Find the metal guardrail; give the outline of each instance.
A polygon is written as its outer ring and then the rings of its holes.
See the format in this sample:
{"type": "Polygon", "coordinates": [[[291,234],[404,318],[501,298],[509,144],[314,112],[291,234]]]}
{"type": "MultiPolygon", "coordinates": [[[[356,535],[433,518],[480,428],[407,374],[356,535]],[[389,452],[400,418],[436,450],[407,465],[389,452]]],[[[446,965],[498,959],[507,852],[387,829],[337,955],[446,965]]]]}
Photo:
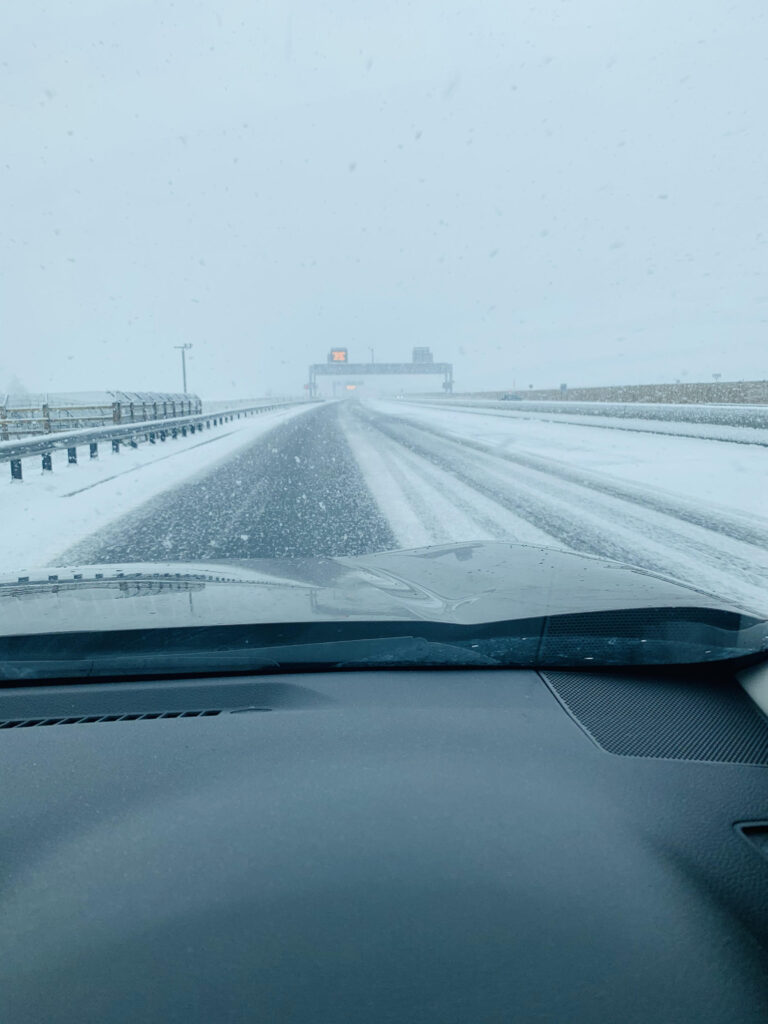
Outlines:
{"type": "Polygon", "coordinates": [[[128,422],[132,423],[189,416],[203,412],[202,401],[197,395],[142,392],[114,392],[51,393],[32,395],[0,395],[0,440],[4,440],[128,422]]]}
{"type": "Polygon", "coordinates": [[[274,395],[269,397],[254,398],[239,400],[219,400],[203,399],[200,411],[206,414],[215,414],[219,412],[230,411],[235,412],[244,408],[253,408],[263,405],[276,405],[308,400],[308,395],[299,395],[293,394],[274,395]]]}
{"type": "Polygon", "coordinates": [[[152,444],[182,437],[241,418],[295,405],[316,404],[311,400],[297,400],[228,410],[220,412],[121,424],[107,427],[94,427],[15,440],[0,441],[0,462],[10,462],[11,481],[22,481],[22,459],[40,454],[44,473],[53,470],[52,452],[66,449],[68,465],[78,464],[78,447],[88,446],[90,459],[98,458],[100,442],[111,442],[112,453],[118,454],[122,445],[136,448],[141,441],[152,444]]]}

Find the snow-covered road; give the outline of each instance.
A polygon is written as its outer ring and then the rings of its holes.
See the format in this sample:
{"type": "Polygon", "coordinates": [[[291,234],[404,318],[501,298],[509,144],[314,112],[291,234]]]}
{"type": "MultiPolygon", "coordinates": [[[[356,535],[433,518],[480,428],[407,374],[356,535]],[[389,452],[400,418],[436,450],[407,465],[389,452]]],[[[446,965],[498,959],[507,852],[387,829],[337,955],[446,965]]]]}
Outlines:
{"type": "MultiPolygon", "coordinates": [[[[15,516],[16,542],[6,537],[3,565],[13,564],[12,551],[23,551],[28,565],[37,549],[51,564],[344,555],[391,548],[490,538],[561,547],[631,563],[678,578],[768,616],[768,452],[761,446],[534,420],[399,401],[352,400],[277,414],[219,441],[115,479],[96,477],[83,490],[51,484],[7,490],[1,498],[15,516]]],[[[68,476],[103,473],[86,466],[68,476]]]]}
{"type": "Polygon", "coordinates": [[[560,546],[624,561],[679,578],[768,614],[768,456],[762,447],[644,433],[632,434],[564,423],[546,423],[474,413],[466,414],[407,402],[378,402],[346,404],[342,422],[367,484],[403,547],[477,537],[502,538],[560,546]]]}

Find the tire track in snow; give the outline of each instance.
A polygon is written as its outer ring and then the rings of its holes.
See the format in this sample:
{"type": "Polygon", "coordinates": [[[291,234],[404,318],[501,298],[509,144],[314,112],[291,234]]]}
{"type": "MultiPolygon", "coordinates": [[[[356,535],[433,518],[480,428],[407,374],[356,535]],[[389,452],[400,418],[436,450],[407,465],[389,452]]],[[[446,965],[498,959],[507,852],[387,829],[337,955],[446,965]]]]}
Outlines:
{"type": "Polygon", "coordinates": [[[451,479],[473,489],[532,524],[560,544],[577,551],[628,562],[665,575],[675,576],[703,589],[709,589],[757,609],[768,610],[768,567],[764,560],[768,537],[758,524],[741,521],[738,516],[714,513],[714,525],[707,515],[685,503],[626,484],[546,458],[495,450],[492,446],[458,437],[423,424],[357,407],[356,417],[444,475],[444,505],[451,507],[451,479]]]}
{"type": "Polygon", "coordinates": [[[471,539],[500,539],[532,544],[551,544],[552,538],[516,514],[480,492],[475,486],[466,486],[455,477],[450,478],[447,490],[444,470],[412,452],[409,447],[394,440],[356,417],[347,414],[345,421],[350,445],[360,464],[369,488],[387,514],[393,529],[403,546],[410,547],[471,539]],[[450,500],[450,515],[445,515],[446,500],[450,500]]]}
{"type": "Polygon", "coordinates": [[[703,512],[692,502],[657,493],[643,486],[615,480],[585,469],[576,469],[561,461],[527,453],[511,451],[473,439],[457,436],[422,422],[398,416],[387,418],[425,434],[431,434],[440,439],[527,468],[546,473],[564,480],[643,507],[745,543],[768,549],[768,529],[748,521],[737,514],[708,508],[703,512]]]}

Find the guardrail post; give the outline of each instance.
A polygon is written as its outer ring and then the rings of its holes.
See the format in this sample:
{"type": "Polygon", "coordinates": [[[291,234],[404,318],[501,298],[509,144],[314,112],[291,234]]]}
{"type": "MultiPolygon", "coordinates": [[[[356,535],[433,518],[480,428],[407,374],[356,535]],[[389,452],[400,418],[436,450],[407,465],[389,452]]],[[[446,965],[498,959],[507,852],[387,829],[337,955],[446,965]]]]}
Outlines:
{"type": "Polygon", "coordinates": [[[150,432],[148,436],[149,442],[151,444],[155,444],[156,442],[155,434],[154,432],[150,432]]]}
{"type": "Polygon", "coordinates": [[[98,442],[91,442],[89,446],[90,456],[91,459],[95,459],[98,458],[98,442]]]}
{"type": "Polygon", "coordinates": [[[5,400],[0,407],[0,439],[5,440],[9,439],[7,416],[7,400],[8,396],[6,394],[5,400]]]}
{"type": "Polygon", "coordinates": [[[174,426],[171,431],[171,435],[172,439],[177,439],[178,435],[178,429],[174,426]]]}
{"type": "Polygon", "coordinates": [[[77,447],[70,447],[67,449],[68,463],[69,465],[73,465],[77,463],[77,447]]]}
{"type": "Polygon", "coordinates": [[[43,472],[52,471],[52,456],[51,452],[44,452],[41,459],[43,472]]]}
{"type": "Polygon", "coordinates": [[[187,435],[187,430],[186,426],[181,426],[181,431],[182,437],[186,437],[187,435]]]}
{"type": "Polygon", "coordinates": [[[50,409],[47,402],[42,405],[43,427],[43,433],[52,433],[52,428],[50,414],[50,409]]]}
{"type": "Polygon", "coordinates": [[[22,464],[21,459],[10,459],[11,479],[13,481],[22,481],[22,464]]]}
{"type": "Polygon", "coordinates": [[[165,430],[161,430],[159,433],[160,440],[161,442],[165,442],[167,436],[167,432],[165,430]]]}
{"type": "Polygon", "coordinates": [[[206,429],[210,429],[211,427],[211,421],[209,418],[206,422],[206,429]]]}
{"type": "Polygon", "coordinates": [[[120,443],[119,439],[112,439],[112,450],[113,454],[119,454],[120,450],[120,443]]]}
{"type": "Polygon", "coordinates": [[[114,401],[112,407],[112,420],[114,424],[119,424],[121,421],[121,407],[119,401],[114,401]]]}

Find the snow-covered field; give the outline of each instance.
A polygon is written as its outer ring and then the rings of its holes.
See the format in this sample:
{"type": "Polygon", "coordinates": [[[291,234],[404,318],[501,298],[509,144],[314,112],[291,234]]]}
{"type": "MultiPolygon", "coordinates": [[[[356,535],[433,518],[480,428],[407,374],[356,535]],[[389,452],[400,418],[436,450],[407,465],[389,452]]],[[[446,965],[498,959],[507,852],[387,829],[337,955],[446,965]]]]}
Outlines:
{"type": "Polygon", "coordinates": [[[309,405],[276,410],[253,418],[231,421],[205,432],[152,445],[144,444],[135,449],[123,448],[118,455],[112,455],[109,445],[101,445],[99,459],[89,460],[87,448],[79,450],[80,462],[74,466],[67,465],[66,450],[53,453],[53,472],[42,473],[40,455],[23,460],[23,482],[11,482],[6,478],[0,486],[0,566],[3,571],[22,570],[31,565],[55,564],[60,553],[166,490],[213,469],[217,463],[251,444],[282,423],[313,408],[309,405]]]}

